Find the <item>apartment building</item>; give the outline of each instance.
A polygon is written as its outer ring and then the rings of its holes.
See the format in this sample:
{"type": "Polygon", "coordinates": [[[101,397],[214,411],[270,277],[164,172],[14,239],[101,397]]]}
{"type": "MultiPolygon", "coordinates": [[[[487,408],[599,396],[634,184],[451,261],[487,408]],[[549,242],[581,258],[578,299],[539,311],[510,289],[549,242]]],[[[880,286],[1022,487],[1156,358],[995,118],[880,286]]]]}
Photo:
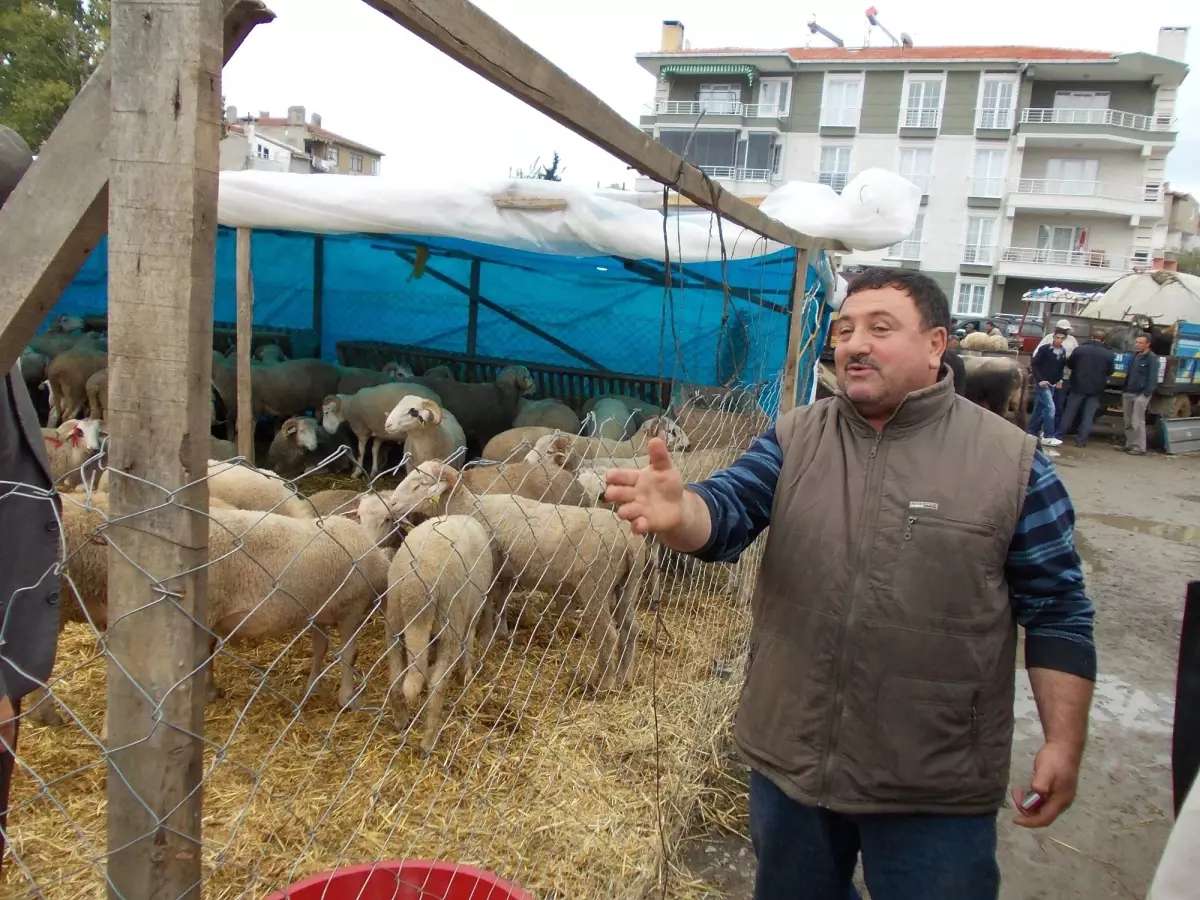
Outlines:
{"type": "Polygon", "coordinates": [[[1189,193],[1173,190],[1168,186],[1164,194],[1165,210],[1163,219],[1157,227],[1156,248],[1162,247],[1161,257],[1156,251],[1155,267],[1177,272],[1181,256],[1200,251],[1200,203],[1189,193]]]}
{"type": "MultiPolygon", "coordinates": [[[[637,62],[657,77],[654,101],[640,120],[641,128],[742,196],[761,197],[788,180],[818,181],[839,190],[858,172],[875,166],[897,172],[923,188],[922,212],[910,238],[885,250],[844,256],[842,266],[889,265],[925,270],[944,287],[958,316],[1019,309],[1026,290],[1051,285],[1093,291],[1163,254],[1155,245],[1156,225],[1164,218],[1164,163],[1176,140],[1175,94],[1186,73],[1187,28],[1160,28],[1156,53],[1114,53],[1033,47],[986,46],[748,49],[685,50],[683,24],[666,21],[660,51],[637,54],[637,62]]],[[[643,178],[638,189],[655,187],[643,178]]]]}
{"type": "Polygon", "coordinates": [[[307,119],[305,106],[289,107],[287,117],[273,117],[266,111],[259,112],[258,116],[238,116],[237,107],[230,106],[226,110],[227,133],[221,144],[221,168],[311,173],[335,173],[355,175],[378,175],[384,153],[323,128],[321,116],[315,112],[307,119]]]}

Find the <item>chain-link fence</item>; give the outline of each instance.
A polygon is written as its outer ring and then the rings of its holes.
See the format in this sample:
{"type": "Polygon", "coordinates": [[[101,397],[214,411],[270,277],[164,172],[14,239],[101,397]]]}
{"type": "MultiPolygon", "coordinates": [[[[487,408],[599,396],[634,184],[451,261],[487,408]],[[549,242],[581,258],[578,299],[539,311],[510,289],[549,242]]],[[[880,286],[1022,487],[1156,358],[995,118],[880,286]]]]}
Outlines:
{"type": "MultiPolygon", "coordinates": [[[[580,443],[572,455],[497,466],[427,463],[405,477],[390,471],[372,482],[331,474],[333,460],[290,482],[239,463],[209,466],[207,566],[209,673],[211,684],[204,714],[202,794],[203,897],[263,897],[311,873],[379,860],[440,859],[491,870],[539,897],[634,897],[667,884],[671,854],[708,783],[738,690],[755,565],[750,553],[735,565],[702,565],[635,534],[595,494],[605,465],[644,465],[644,459],[595,460],[580,443]]],[[[137,535],[138,517],[110,515],[108,488],[124,474],[91,461],[61,491],[62,564],[46,577],[60,579],[62,628],[54,672],[44,690],[24,698],[6,838],[10,847],[1,882],[8,896],[97,897],[104,891],[110,843],[106,834],[106,680],[114,662],[106,641],[108,568],[137,535]]],[[[692,446],[672,455],[687,480],[727,465],[768,422],[756,405],[735,394],[699,393],[675,413],[692,446]]],[[[159,504],[182,503],[185,491],[155,493],[159,504]]],[[[0,502],[38,489],[20,485],[0,502]]],[[[181,604],[165,589],[159,602],[181,604]]]]}

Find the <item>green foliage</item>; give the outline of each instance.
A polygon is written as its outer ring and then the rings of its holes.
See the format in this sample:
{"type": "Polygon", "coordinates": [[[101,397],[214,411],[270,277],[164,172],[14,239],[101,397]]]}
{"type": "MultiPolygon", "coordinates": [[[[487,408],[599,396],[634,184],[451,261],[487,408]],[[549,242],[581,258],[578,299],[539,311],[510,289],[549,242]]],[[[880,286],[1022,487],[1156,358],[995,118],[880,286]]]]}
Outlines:
{"type": "Polygon", "coordinates": [[[0,123],[16,130],[36,153],[49,135],[96,66],[109,39],[110,0],[0,0],[0,123]]]}
{"type": "Polygon", "coordinates": [[[1178,259],[1178,271],[1193,275],[1200,276],[1200,249],[1189,251],[1180,255],[1178,259]]]}
{"type": "Polygon", "coordinates": [[[510,176],[521,179],[541,180],[561,182],[565,168],[560,168],[560,157],[557,151],[554,151],[551,166],[541,166],[539,156],[528,169],[510,170],[510,176]]]}

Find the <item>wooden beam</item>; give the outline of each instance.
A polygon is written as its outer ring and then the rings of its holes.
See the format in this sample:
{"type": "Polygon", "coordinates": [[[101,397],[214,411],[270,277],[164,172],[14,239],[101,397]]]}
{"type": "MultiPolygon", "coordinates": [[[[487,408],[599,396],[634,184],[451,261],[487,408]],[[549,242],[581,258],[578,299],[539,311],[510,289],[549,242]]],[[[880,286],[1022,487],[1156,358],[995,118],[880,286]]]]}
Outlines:
{"type": "MultiPolygon", "coordinates": [[[[40,150],[38,157],[0,211],[0,322],[0,370],[7,371],[106,232],[108,226],[109,126],[111,99],[111,61],[105,56],[40,150]]],[[[225,0],[224,60],[228,61],[254,27],[274,19],[274,14],[259,0],[225,0]]]]}
{"type": "Polygon", "coordinates": [[[471,261],[470,269],[469,300],[467,342],[466,352],[468,356],[475,356],[477,351],[478,321],[481,287],[481,262],[478,258],[471,261]]]}
{"type": "Polygon", "coordinates": [[[699,170],[650,137],[553,64],[467,0],[363,0],[371,6],[460,63],[660,183],[675,187],[679,193],[705,208],[719,211],[725,218],[785,245],[843,251],[841,242],[813,238],[774,220],[710,180],[699,170]]]}
{"type": "Polygon", "coordinates": [[[798,370],[804,327],[804,314],[809,254],[808,250],[802,249],[797,252],[795,278],[787,348],[781,380],[779,411],[780,415],[795,408],[797,401],[798,370]]]}
{"type": "Polygon", "coordinates": [[[221,101],[222,6],[209,0],[113,0],[111,15],[111,178],[109,186],[109,461],[108,646],[107,889],[109,898],[199,898],[201,885],[201,781],[203,774],[207,585],[209,417],[221,101]]]}
{"type": "Polygon", "coordinates": [[[312,325],[316,339],[316,347],[315,354],[318,359],[322,356],[323,306],[325,279],[325,236],[319,234],[314,236],[313,261],[313,298],[312,325]]]}
{"type": "Polygon", "coordinates": [[[254,290],[253,285],[251,246],[252,231],[248,228],[238,228],[236,235],[236,281],[237,315],[236,358],[237,401],[236,413],[238,454],[254,465],[254,424],[252,393],[252,371],[254,290]]]}
{"type": "MultiPolygon", "coordinates": [[[[607,371],[603,365],[567,344],[558,338],[511,311],[477,293],[478,304],[491,310],[536,335],[566,353],[597,370],[607,371]]],[[[426,264],[425,269],[426,274],[469,296],[471,292],[468,286],[426,264]]],[[[410,264],[415,264],[415,256],[396,249],[395,254],[410,264]]]]}

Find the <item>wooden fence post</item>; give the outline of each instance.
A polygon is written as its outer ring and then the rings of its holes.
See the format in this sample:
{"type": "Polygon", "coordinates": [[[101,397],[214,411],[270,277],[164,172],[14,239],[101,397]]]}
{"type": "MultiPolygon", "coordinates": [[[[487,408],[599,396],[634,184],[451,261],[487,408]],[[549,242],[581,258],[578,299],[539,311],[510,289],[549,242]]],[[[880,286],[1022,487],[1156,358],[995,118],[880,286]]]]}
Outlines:
{"type": "Polygon", "coordinates": [[[805,249],[798,249],[786,356],[782,373],[779,406],[780,415],[795,408],[797,401],[798,368],[804,328],[804,310],[808,269],[809,251],[805,249]]]}
{"type": "Polygon", "coordinates": [[[237,406],[236,413],[238,454],[246,458],[250,465],[254,464],[254,421],[252,401],[252,375],[251,370],[253,330],[254,291],[252,270],[251,243],[252,231],[248,228],[238,228],[236,234],[236,290],[237,298],[236,353],[237,406]]]}
{"type": "Polygon", "coordinates": [[[115,0],[112,4],[109,217],[109,373],[110,477],[108,682],[107,871],[109,898],[199,898],[201,874],[201,781],[203,769],[204,675],[200,666],[207,652],[206,585],[210,390],[222,55],[222,4],[216,0],[115,0]]]}

